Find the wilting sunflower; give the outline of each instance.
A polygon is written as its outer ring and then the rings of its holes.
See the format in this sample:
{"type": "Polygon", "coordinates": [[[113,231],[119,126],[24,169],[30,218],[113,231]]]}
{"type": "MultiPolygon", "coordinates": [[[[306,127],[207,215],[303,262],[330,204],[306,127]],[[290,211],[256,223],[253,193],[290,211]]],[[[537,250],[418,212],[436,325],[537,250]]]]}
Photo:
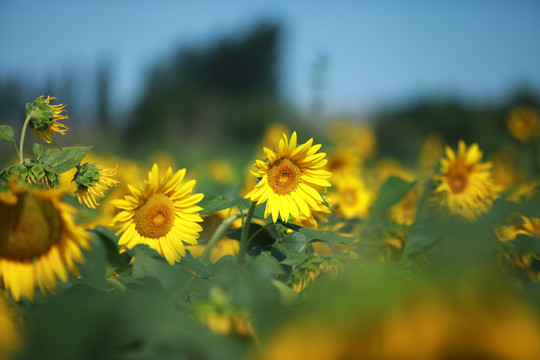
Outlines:
{"type": "Polygon", "coordinates": [[[433,178],[438,183],[435,191],[441,204],[446,207],[453,213],[458,214],[470,220],[474,220],[477,216],[488,211],[497,195],[498,190],[492,179],[491,170],[491,163],[487,162],[481,163],[482,152],[476,143],[467,148],[463,141],[459,141],[457,155],[448,145],[446,148],[446,158],[441,159],[441,168],[439,174],[433,178]]]}
{"type": "Polygon", "coordinates": [[[33,131],[37,139],[50,143],[55,135],[55,132],[64,135],[69,128],[63,124],[59,123],[58,120],[68,119],[65,108],[67,105],[60,104],[58,105],[51,105],[49,101],[57,99],[54,97],[48,96],[46,99],[41,96],[35,100],[33,104],[27,104],[27,116],[32,116],[29,124],[33,131]]]}
{"type": "Polygon", "coordinates": [[[77,166],[77,171],[74,176],[72,181],[76,182],[77,189],[76,193],[80,204],[84,203],[87,207],[95,209],[98,204],[95,197],[105,197],[105,192],[119,182],[112,177],[116,174],[116,168],[112,169],[99,169],[93,164],[85,163],[85,164],[77,166]]]}
{"type": "Polygon", "coordinates": [[[183,169],[173,174],[173,170],[169,167],[164,176],[160,176],[158,167],[155,163],[143,184],[138,186],[129,186],[130,194],[121,199],[112,200],[113,205],[122,210],[111,221],[111,226],[121,226],[117,234],[123,233],[118,244],[130,249],[139,244],[145,244],[164,256],[168,263],[172,265],[186,255],[184,243],[197,244],[197,239],[202,228],[198,223],[203,221],[198,212],[203,209],[196,204],[203,198],[203,194],[191,194],[196,180],[181,183],[187,170],[183,169]]]}
{"type": "Polygon", "coordinates": [[[323,205],[323,199],[320,193],[326,193],[326,188],[332,185],[326,180],[332,173],[322,169],[326,164],[325,153],[316,153],[322,145],[312,145],[313,139],[297,147],[297,135],[294,131],[289,142],[285,133],[278,145],[277,152],[264,147],[263,150],[267,158],[265,161],[256,160],[257,170],[250,172],[260,180],[245,197],[260,204],[266,201],[265,217],[272,213],[273,222],[277,222],[279,215],[284,222],[288,221],[289,217],[298,218],[301,213],[309,217],[312,210],[319,211],[323,205]]]}
{"type": "Polygon", "coordinates": [[[34,291],[37,286],[43,293],[52,292],[57,288],[57,278],[64,282],[68,280],[68,271],[77,273],[77,268],[74,261],[81,263],[85,261],[80,248],[89,249],[89,236],[83,228],[76,225],[72,216],[75,212],[74,208],[62,201],[61,196],[63,192],[59,190],[46,190],[30,189],[16,184],[12,181],[10,190],[16,197],[16,202],[6,202],[0,197],[0,275],[5,289],[10,291],[14,299],[18,300],[23,297],[33,300],[35,295],[34,291]]]}

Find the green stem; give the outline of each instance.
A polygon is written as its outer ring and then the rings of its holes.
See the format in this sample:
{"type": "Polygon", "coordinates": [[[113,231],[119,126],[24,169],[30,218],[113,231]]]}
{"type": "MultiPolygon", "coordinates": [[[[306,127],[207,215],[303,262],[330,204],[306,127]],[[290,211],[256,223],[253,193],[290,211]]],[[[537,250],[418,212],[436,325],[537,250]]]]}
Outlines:
{"type": "Polygon", "coordinates": [[[211,251],[213,247],[219,239],[221,239],[231,224],[243,214],[238,213],[230,216],[224,219],[217,228],[216,230],[209,240],[203,253],[201,257],[201,261],[205,264],[209,263],[211,251]]]}
{"type": "Polygon", "coordinates": [[[20,150],[19,157],[20,161],[19,164],[22,164],[23,162],[23,148],[26,130],[29,121],[32,117],[31,114],[26,117],[26,118],[23,126],[20,140],[20,144],[19,148],[20,150]]]}
{"type": "Polygon", "coordinates": [[[255,202],[251,202],[242,230],[241,235],[239,251],[238,256],[238,264],[241,264],[245,256],[247,249],[248,241],[247,243],[247,238],[251,221],[255,208],[255,202]]]}
{"type": "Polygon", "coordinates": [[[106,283],[118,291],[123,294],[125,293],[127,289],[126,286],[119,281],[113,278],[109,277],[106,279],[106,283]]]}

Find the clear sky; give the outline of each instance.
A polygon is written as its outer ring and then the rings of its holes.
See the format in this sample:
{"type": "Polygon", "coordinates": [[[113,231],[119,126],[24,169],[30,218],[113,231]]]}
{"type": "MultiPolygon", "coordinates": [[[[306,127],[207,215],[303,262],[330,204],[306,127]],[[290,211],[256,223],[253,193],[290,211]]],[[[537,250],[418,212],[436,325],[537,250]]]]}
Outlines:
{"type": "Polygon", "coordinates": [[[325,101],[331,110],[361,112],[379,105],[409,98],[419,94],[452,94],[476,100],[498,99],[520,84],[527,84],[540,91],[540,1],[350,1],[276,0],[202,1],[32,1],[0,0],[0,79],[19,74],[29,79],[42,80],[66,70],[83,73],[95,71],[100,60],[107,59],[114,69],[113,97],[119,107],[128,107],[145,81],[146,71],[157,60],[166,58],[179,46],[205,44],[222,35],[232,35],[249,28],[260,19],[278,20],[283,26],[285,33],[281,70],[284,97],[302,108],[306,108],[310,98],[309,76],[311,66],[318,53],[328,54],[330,63],[326,76],[325,101]]]}

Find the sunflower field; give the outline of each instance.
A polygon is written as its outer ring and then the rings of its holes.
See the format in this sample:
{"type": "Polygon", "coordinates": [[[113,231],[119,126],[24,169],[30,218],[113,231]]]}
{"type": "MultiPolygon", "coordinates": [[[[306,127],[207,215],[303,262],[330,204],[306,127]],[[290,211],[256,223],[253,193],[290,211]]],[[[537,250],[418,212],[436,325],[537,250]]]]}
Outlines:
{"type": "Polygon", "coordinates": [[[272,123],[260,136],[249,163],[241,164],[222,156],[186,169],[175,164],[174,154],[163,154],[149,162],[103,153],[91,146],[57,147],[54,140],[71,134],[67,108],[52,96],[41,96],[27,106],[20,134],[9,125],[0,125],[0,141],[13,144],[12,153],[1,156],[6,165],[0,173],[0,359],[250,359],[540,359],[540,121],[537,108],[524,106],[507,109],[504,132],[487,151],[475,139],[448,144],[437,132],[411,143],[415,158],[408,163],[381,154],[376,130],[366,123],[341,120],[328,122],[318,138],[310,138],[308,130],[272,123]]]}

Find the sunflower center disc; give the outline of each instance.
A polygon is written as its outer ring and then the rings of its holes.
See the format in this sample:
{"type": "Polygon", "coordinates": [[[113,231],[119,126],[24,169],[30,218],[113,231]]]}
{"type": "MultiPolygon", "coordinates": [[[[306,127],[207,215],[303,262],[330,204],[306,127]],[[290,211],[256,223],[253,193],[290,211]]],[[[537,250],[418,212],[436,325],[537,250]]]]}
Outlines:
{"type": "Polygon", "coordinates": [[[351,205],[355,203],[356,201],[356,192],[353,190],[348,190],[343,193],[343,197],[344,203],[351,205]]]}
{"type": "Polygon", "coordinates": [[[149,197],[145,204],[139,207],[136,211],[134,218],[136,229],[142,236],[155,239],[167,234],[174,225],[175,213],[174,204],[170,198],[164,194],[156,193],[149,197]]]}
{"type": "Polygon", "coordinates": [[[47,252],[52,245],[59,242],[62,226],[60,215],[51,202],[50,202],[27,193],[18,196],[18,201],[16,205],[10,206],[0,203],[0,257],[12,259],[19,259],[30,260],[47,252]]]}
{"type": "Polygon", "coordinates": [[[296,189],[300,180],[301,172],[299,167],[292,160],[285,158],[283,158],[276,161],[268,170],[268,184],[273,189],[276,194],[283,195],[289,194],[296,189]]]}
{"type": "Polygon", "coordinates": [[[468,178],[468,174],[467,169],[462,166],[464,165],[456,165],[450,169],[447,176],[449,185],[455,195],[456,194],[460,193],[466,189],[468,178]]]}

